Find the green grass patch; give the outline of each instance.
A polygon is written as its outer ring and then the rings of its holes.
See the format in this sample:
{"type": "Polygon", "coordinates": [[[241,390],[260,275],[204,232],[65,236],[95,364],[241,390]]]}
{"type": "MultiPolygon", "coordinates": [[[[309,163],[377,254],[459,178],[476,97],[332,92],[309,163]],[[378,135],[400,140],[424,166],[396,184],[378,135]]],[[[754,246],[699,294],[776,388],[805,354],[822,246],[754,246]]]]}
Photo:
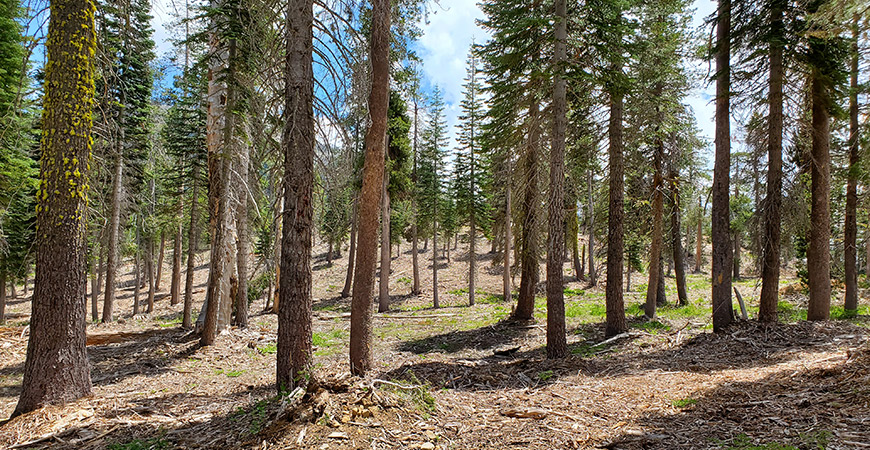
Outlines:
{"type": "Polygon", "coordinates": [[[792,322],[805,321],[807,318],[807,311],[804,309],[798,309],[793,303],[782,300],[778,303],[777,312],[782,322],[792,322]]]}
{"type": "Polygon", "coordinates": [[[732,439],[730,443],[726,443],[719,441],[713,441],[726,450],[820,450],[826,449],[833,433],[823,430],[809,434],[799,434],[797,445],[775,442],[756,444],[745,434],[742,433],[732,439]]]}
{"type": "Polygon", "coordinates": [[[606,309],[605,305],[598,303],[591,303],[587,301],[582,301],[580,302],[572,302],[567,305],[565,313],[567,318],[600,318],[604,317],[606,313],[606,309]]]}
{"type": "Polygon", "coordinates": [[[232,370],[225,372],[225,375],[230,378],[235,378],[240,376],[246,372],[246,370],[232,370]]]}
{"type": "Polygon", "coordinates": [[[407,372],[404,380],[399,380],[395,379],[389,381],[408,387],[414,387],[410,389],[398,387],[386,384],[379,384],[377,388],[392,392],[398,397],[413,405],[418,410],[427,414],[435,411],[436,405],[436,401],[430,391],[430,383],[421,383],[417,377],[411,372],[407,372]]]}
{"type": "Polygon", "coordinates": [[[670,326],[658,321],[655,320],[632,325],[632,327],[644,330],[652,334],[658,334],[659,331],[668,331],[672,328],[670,326]]]}
{"type": "Polygon", "coordinates": [[[158,326],[164,328],[169,328],[181,325],[183,321],[183,317],[179,316],[171,319],[158,319],[158,326]]]}
{"type": "Polygon", "coordinates": [[[265,345],[257,348],[258,352],[264,355],[269,355],[278,353],[277,352],[277,344],[275,343],[269,343],[265,345]]]}
{"type": "Polygon", "coordinates": [[[683,408],[695,405],[697,403],[697,399],[691,398],[686,398],[684,399],[680,399],[674,400],[672,401],[672,405],[677,408],[683,408]]]}
{"type": "Polygon", "coordinates": [[[546,370],[548,371],[544,371],[537,374],[537,377],[540,381],[545,382],[550,379],[554,376],[554,374],[553,370],[546,370]]]}
{"type": "Polygon", "coordinates": [[[644,311],[643,306],[642,304],[630,304],[626,310],[626,315],[633,316],[639,316],[644,315],[644,311]]]}

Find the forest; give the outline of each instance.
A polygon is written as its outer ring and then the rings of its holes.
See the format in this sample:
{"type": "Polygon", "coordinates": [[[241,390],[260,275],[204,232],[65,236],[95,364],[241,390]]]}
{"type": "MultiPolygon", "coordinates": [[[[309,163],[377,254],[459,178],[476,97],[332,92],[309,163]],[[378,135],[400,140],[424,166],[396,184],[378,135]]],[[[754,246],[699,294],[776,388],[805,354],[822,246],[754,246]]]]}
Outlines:
{"type": "Polygon", "coordinates": [[[870,28],[870,2],[857,0],[0,0],[0,448],[145,450],[170,449],[707,449],[750,450],[857,449],[870,447],[870,28]]]}

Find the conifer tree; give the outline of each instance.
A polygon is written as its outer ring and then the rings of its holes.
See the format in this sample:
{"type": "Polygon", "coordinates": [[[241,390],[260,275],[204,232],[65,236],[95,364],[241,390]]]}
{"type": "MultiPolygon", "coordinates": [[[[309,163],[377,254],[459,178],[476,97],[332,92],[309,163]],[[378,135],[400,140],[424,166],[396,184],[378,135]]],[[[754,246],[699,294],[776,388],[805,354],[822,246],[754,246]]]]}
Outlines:
{"type": "Polygon", "coordinates": [[[460,103],[460,111],[457,138],[459,146],[456,152],[454,163],[457,177],[460,181],[456,191],[456,209],[460,223],[469,227],[469,242],[468,301],[470,306],[475,304],[475,280],[477,272],[477,233],[479,229],[486,233],[489,228],[490,214],[489,194],[483,189],[486,184],[489,170],[486,158],[488,153],[482,148],[480,135],[485,115],[484,105],[481,96],[483,91],[479,79],[479,59],[473,43],[466,63],[466,74],[463,98],[460,103]]]}
{"type": "Polygon", "coordinates": [[[431,235],[433,241],[432,252],[433,307],[439,307],[438,276],[438,234],[441,222],[442,201],[444,196],[443,189],[445,148],[447,141],[446,131],[447,127],[444,115],[444,105],[440,89],[436,88],[433,93],[429,107],[429,120],[422,134],[421,150],[418,165],[418,199],[420,211],[419,220],[431,235]]]}

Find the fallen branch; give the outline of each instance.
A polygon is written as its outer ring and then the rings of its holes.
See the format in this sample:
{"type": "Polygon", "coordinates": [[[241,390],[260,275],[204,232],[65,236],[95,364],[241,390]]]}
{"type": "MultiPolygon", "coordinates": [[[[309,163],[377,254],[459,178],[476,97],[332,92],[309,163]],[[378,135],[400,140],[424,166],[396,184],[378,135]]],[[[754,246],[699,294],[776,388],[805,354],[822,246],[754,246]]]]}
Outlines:
{"type": "Polygon", "coordinates": [[[741,316],[744,321],[748,321],[748,316],[745,304],[739,291],[735,286],[733,289],[735,293],[738,300],[741,311],[741,316]]]}
{"type": "Polygon", "coordinates": [[[633,334],[629,332],[625,332],[614,336],[603,341],[599,343],[591,345],[590,348],[592,348],[602,346],[624,338],[631,337],[633,334]]]}
{"type": "Polygon", "coordinates": [[[412,385],[408,386],[393,382],[379,379],[374,379],[371,384],[372,388],[378,383],[387,385],[395,387],[404,390],[413,390],[418,389],[424,387],[421,385],[412,385]]]}

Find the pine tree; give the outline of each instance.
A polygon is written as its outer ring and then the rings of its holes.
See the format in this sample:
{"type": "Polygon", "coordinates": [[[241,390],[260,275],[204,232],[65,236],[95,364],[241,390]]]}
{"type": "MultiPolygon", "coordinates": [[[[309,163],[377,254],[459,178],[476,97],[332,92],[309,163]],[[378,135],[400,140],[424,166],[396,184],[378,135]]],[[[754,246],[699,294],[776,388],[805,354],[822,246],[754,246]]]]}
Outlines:
{"type": "Polygon", "coordinates": [[[490,203],[489,194],[483,189],[486,185],[489,169],[486,159],[488,154],[482,146],[480,141],[481,127],[485,118],[485,110],[481,96],[483,91],[479,79],[479,60],[476,48],[473,43],[466,64],[466,74],[463,98],[459,105],[461,112],[458,118],[459,122],[457,136],[459,147],[456,152],[454,163],[457,177],[460,181],[457,186],[456,206],[458,217],[461,223],[469,226],[469,261],[468,284],[469,305],[475,305],[475,281],[477,270],[477,257],[476,246],[478,229],[485,232],[489,229],[490,215],[490,203]]]}
{"type": "Polygon", "coordinates": [[[26,75],[25,50],[23,44],[22,27],[17,21],[22,12],[15,0],[1,0],[0,5],[0,206],[0,277],[0,323],[5,323],[6,291],[7,282],[14,283],[24,277],[29,268],[32,258],[30,251],[35,229],[35,196],[38,185],[38,167],[31,157],[30,152],[36,140],[34,135],[35,107],[24,95],[30,81],[26,75]]]}
{"type": "Polygon", "coordinates": [[[438,276],[438,258],[437,241],[441,220],[444,193],[443,191],[445,147],[447,143],[447,127],[444,115],[444,105],[440,89],[436,88],[433,93],[429,107],[429,120],[422,134],[421,150],[418,163],[418,200],[420,211],[418,219],[424,230],[428,230],[433,240],[432,261],[433,297],[433,307],[439,307],[438,276]]]}
{"type": "Polygon", "coordinates": [[[40,178],[37,213],[38,233],[36,237],[36,277],[32,305],[31,325],[20,398],[12,416],[17,416],[48,404],[68,402],[89,394],[91,390],[90,369],[86,348],[86,276],[85,269],[86,247],[86,216],[94,90],[94,68],[93,57],[96,45],[94,18],[95,6],[90,0],[65,1],[51,1],[48,38],[46,46],[47,55],[40,178]]]}

